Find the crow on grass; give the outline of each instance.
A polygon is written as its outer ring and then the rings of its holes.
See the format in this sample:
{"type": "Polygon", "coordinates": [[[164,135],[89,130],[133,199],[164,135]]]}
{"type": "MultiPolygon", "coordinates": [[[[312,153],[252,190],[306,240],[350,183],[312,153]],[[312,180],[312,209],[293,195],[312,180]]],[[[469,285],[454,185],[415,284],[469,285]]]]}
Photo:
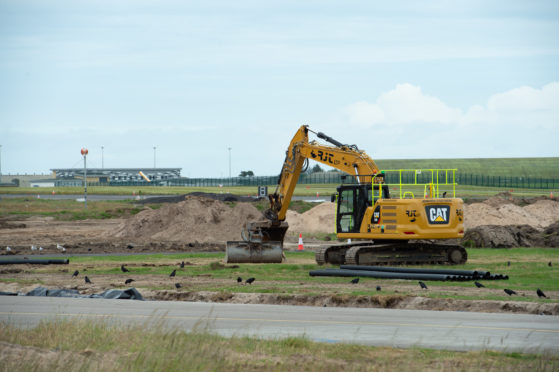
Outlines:
{"type": "Polygon", "coordinates": [[[76,269],[72,275],[72,278],[77,277],[79,273],[78,269],[77,271],[76,269]]]}
{"type": "Polygon", "coordinates": [[[129,272],[129,268],[128,270],[124,265],[121,265],[121,271],[124,272],[129,272]]]}
{"type": "Polygon", "coordinates": [[[247,285],[248,284],[252,284],[255,280],[255,278],[253,277],[249,278],[246,280],[247,285]]]}
{"type": "Polygon", "coordinates": [[[359,278],[355,278],[351,280],[352,285],[353,284],[357,284],[359,282],[359,278]]]}
{"type": "Polygon", "coordinates": [[[89,276],[86,276],[84,277],[85,283],[89,284],[93,284],[92,283],[88,277],[89,276]]]}
{"type": "Polygon", "coordinates": [[[508,294],[510,296],[518,294],[513,290],[509,289],[504,289],[504,292],[508,294]]]}
{"type": "Polygon", "coordinates": [[[176,270],[177,269],[173,270],[171,274],[169,276],[171,277],[175,277],[176,273],[176,270]]]}
{"type": "Polygon", "coordinates": [[[381,291],[381,286],[379,285],[376,286],[376,291],[381,291]]]}
{"type": "Polygon", "coordinates": [[[483,284],[476,281],[474,283],[477,288],[484,288],[485,286],[483,284]]]}
{"type": "Polygon", "coordinates": [[[175,283],[175,285],[176,289],[180,289],[182,287],[180,283],[175,283]]]}
{"type": "Polygon", "coordinates": [[[537,290],[537,294],[540,299],[542,297],[547,298],[547,296],[538,288],[537,290]]]}
{"type": "Polygon", "coordinates": [[[428,289],[427,285],[423,282],[421,281],[418,282],[418,283],[422,289],[428,289]]]}
{"type": "Polygon", "coordinates": [[[237,283],[242,283],[243,280],[242,277],[238,277],[237,279],[237,283]]]}
{"type": "Polygon", "coordinates": [[[125,282],[125,284],[129,284],[134,281],[136,280],[133,279],[126,279],[125,282]]]}

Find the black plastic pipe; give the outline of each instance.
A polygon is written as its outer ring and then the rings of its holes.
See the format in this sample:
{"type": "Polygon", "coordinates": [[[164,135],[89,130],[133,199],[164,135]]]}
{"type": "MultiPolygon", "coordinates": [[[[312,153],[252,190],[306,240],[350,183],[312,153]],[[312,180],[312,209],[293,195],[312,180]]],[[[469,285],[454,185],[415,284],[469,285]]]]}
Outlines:
{"type": "Polygon", "coordinates": [[[358,270],[377,271],[387,272],[408,273],[438,274],[442,274],[460,276],[471,276],[477,278],[481,278],[485,276],[489,276],[491,274],[488,272],[482,272],[467,270],[441,269],[431,269],[411,268],[389,267],[384,266],[348,265],[341,265],[340,269],[358,270]]]}
{"type": "Polygon", "coordinates": [[[326,276],[349,277],[370,277],[374,278],[397,279],[424,280],[439,281],[458,280],[458,276],[453,276],[441,274],[430,274],[408,273],[383,272],[379,271],[352,270],[344,269],[323,269],[321,270],[316,270],[309,272],[309,276],[326,276]]]}
{"type": "Polygon", "coordinates": [[[14,258],[12,259],[0,259],[0,265],[19,264],[42,264],[46,265],[51,264],[69,264],[69,259],[36,259],[18,258],[14,258]]]}

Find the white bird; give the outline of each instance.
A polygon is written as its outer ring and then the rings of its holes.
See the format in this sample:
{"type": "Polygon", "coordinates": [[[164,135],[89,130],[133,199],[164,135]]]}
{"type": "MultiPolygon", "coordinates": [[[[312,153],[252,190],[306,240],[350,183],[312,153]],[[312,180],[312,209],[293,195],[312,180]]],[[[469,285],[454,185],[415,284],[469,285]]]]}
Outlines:
{"type": "Polygon", "coordinates": [[[61,245],[57,243],[57,249],[63,252],[67,251],[66,250],[66,248],[61,245]]]}
{"type": "Polygon", "coordinates": [[[9,246],[6,246],[6,251],[9,251],[7,252],[11,251],[11,248],[9,246]]]}
{"type": "Polygon", "coordinates": [[[32,251],[36,251],[37,249],[38,248],[34,245],[31,245],[31,249],[32,251]]]}
{"type": "Polygon", "coordinates": [[[43,247],[39,247],[39,251],[43,251],[43,247]]]}

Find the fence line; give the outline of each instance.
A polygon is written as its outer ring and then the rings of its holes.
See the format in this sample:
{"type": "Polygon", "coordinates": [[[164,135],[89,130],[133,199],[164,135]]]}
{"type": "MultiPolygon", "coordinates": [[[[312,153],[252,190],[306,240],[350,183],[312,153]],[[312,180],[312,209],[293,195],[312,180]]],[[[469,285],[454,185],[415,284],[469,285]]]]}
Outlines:
{"type": "MultiPolygon", "coordinates": [[[[187,178],[173,179],[162,181],[155,181],[150,183],[144,182],[109,182],[111,183],[87,182],[91,186],[174,186],[207,187],[216,187],[276,185],[278,180],[278,176],[256,176],[252,177],[214,178],[187,178]]],[[[559,188],[559,178],[526,177],[493,176],[487,175],[460,173],[456,173],[456,183],[459,185],[493,187],[503,188],[542,189],[554,189],[559,188]]],[[[298,184],[330,184],[355,183],[358,181],[354,177],[338,172],[319,172],[321,173],[302,174],[299,178],[298,184]]],[[[429,183],[431,179],[431,174],[417,174],[417,183],[429,183]]],[[[386,182],[389,184],[395,184],[399,183],[398,175],[386,173],[386,182]]],[[[413,183],[413,174],[403,174],[401,183],[413,183]]],[[[59,186],[63,186],[62,182],[59,186]]]]}

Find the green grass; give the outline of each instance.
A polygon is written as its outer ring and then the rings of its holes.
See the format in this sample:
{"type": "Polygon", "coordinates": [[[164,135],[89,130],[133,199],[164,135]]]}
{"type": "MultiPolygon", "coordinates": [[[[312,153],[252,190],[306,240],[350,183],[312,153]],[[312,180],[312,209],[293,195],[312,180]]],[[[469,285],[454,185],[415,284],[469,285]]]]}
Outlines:
{"type": "MultiPolygon", "coordinates": [[[[350,278],[338,277],[309,277],[309,271],[321,268],[314,262],[314,252],[286,252],[287,262],[282,264],[252,264],[222,265],[224,253],[193,253],[126,256],[70,257],[70,269],[88,266],[88,275],[114,275],[118,277],[132,275],[136,278],[143,276],[167,276],[182,260],[194,263],[177,272],[177,280],[185,280],[189,282],[189,278],[207,278],[196,283],[190,283],[189,290],[241,293],[275,293],[280,294],[374,296],[380,295],[375,289],[377,284],[384,288],[382,295],[414,296],[418,295],[435,298],[491,300],[510,300],[546,303],[559,303],[559,298],[553,296],[549,299],[539,299],[535,294],[537,287],[548,293],[559,292],[559,249],[543,248],[513,248],[511,249],[468,249],[469,259],[467,264],[454,266],[446,266],[442,268],[488,271],[510,276],[508,280],[481,281],[488,289],[466,294],[461,293],[460,288],[473,288],[473,282],[452,282],[426,281],[430,291],[418,291],[417,281],[362,278],[359,286],[347,285],[350,278]],[[251,286],[239,286],[234,279],[238,276],[246,278],[253,276],[258,280],[251,286]],[[526,294],[510,298],[501,290],[505,288],[510,288],[526,294]],[[120,270],[120,263],[130,264],[131,274],[123,274],[120,270]],[[156,266],[138,266],[146,263],[156,264],[156,266]],[[549,261],[555,262],[551,268],[546,265],[549,261]]],[[[36,270],[45,273],[56,273],[59,268],[52,266],[36,270]]],[[[441,266],[430,265],[423,268],[441,268],[441,266]]]]}
{"type": "Polygon", "coordinates": [[[471,352],[459,352],[417,348],[405,349],[366,346],[354,344],[330,344],[314,342],[305,337],[293,337],[270,339],[236,336],[227,338],[211,333],[211,326],[204,322],[191,332],[172,330],[161,321],[154,319],[151,326],[112,326],[106,322],[83,320],[57,321],[43,322],[32,328],[22,329],[0,323],[0,339],[5,347],[19,347],[22,353],[4,353],[1,370],[36,371],[122,371],[143,371],[148,370],[171,371],[258,371],[262,370],[285,371],[326,371],[401,370],[412,371],[435,370],[481,370],[550,371],[559,369],[559,357],[552,355],[513,353],[503,353],[491,351],[471,352]]]}
{"type": "Polygon", "coordinates": [[[455,159],[424,159],[376,160],[378,167],[383,169],[458,169],[459,173],[499,176],[528,177],[559,178],[559,157],[548,157],[546,158],[487,158],[455,159]]]}
{"type": "Polygon", "coordinates": [[[0,216],[37,216],[52,217],[58,220],[74,220],[97,219],[119,218],[136,214],[144,208],[136,205],[131,201],[90,201],[86,210],[84,203],[77,202],[74,200],[57,200],[30,198],[22,197],[24,198],[7,198],[0,200],[0,216]]]}
{"type": "MultiPolygon", "coordinates": [[[[230,187],[168,187],[164,186],[158,187],[134,187],[130,186],[116,187],[110,187],[88,187],[88,194],[105,195],[128,195],[132,196],[133,191],[137,196],[140,191],[143,198],[152,195],[180,195],[195,192],[220,193],[230,193],[235,195],[252,196],[256,195],[256,186],[230,187]]],[[[336,193],[336,189],[340,184],[314,184],[310,185],[298,184],[294,191],[294,196],[313,197],[318,196],[324,200],[329,201],[332,194],[336,193]]],[[[458,185],[456,189],[456,196],[461,198],[482,197],[489,197],[501,192],[510,191],[510,188],[500,187],[485,187],[458,185]]],[[[27,194],[35,196],[39,194],[50,194],[53,189],[41,188],[5,187],[0,189],[0,193],[5,194],[27,194]]],[[[520,197],[527,197],[543,195],[548,196],[552,190],[555,195],[559,195],[559,190],[537,189],[523,189],[515,188],[512,192],[513,196],[520,197]]],[[[55,189],[58,194],[75,195],[83,194],[83,188],[73,187],[60,187],[55,189]]],[[[423,186],[416,189],[414,195],[418,196],[422,194],[423,186]]],[[[276,187],[273,185],[268,185],[271,191],[276,187]]],[[[0,204],[9,199],[5,199],[0,200],[0,204]]],[[[446,189],[440,191],[452,191],[446,189]]]]}

